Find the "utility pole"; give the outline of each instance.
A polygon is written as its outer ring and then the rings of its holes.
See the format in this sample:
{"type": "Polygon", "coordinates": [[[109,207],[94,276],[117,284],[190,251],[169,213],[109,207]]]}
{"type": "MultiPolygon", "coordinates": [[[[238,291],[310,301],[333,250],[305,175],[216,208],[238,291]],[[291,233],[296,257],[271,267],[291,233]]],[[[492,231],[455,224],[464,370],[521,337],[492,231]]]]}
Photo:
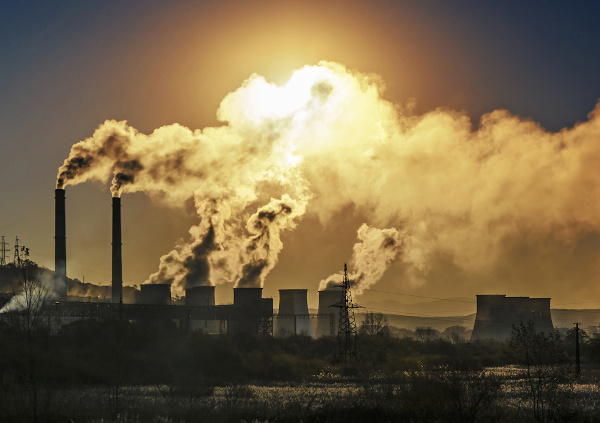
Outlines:
{"type": "Polygon", "coordinates": [[[340,361],[347,362],[361,357],[362,355],[359,348],[354,309],[361,307],[353,303],[350,287],[350,282],[347,273],[347,267],[345,263],[343,280],[341,284],[335,286],[342,287],[340,302],[332,305],[340,309],[338,334],[337,341],[337,348],[335,357],[340,361]]]}
{"type": "Polygon", "coordinates": [[[0,265],[2,266],[6,266],[6,255],[7,251],[11,251],[9,250],[11,249],[7,248],[7,244],[5,240],[5,236],[2,236],[1,239],[0,249],[1,253],[0,258],[0,265]]]}
{"type": "Polygon", "coordinates": [[[576,350],[576,376],[580,376],[581,372],[580,361],[580,352],[579,331],[579,324],[577,321],[575,324],[575,338],[576,346],[575,344],[576,350]]]}

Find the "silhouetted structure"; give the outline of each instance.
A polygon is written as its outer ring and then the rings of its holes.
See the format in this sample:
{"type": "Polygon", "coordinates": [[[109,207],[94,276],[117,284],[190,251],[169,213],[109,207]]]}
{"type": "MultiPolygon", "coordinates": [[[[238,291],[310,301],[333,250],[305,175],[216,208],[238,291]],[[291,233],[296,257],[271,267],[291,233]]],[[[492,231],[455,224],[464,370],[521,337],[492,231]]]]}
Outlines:
{"type": "Polygon", "coordinates": [[[550,310],[550,298],[508,297],[504,295],[477,295],[477,312],[471,340],[497,339],[501,341],[509,339],[511,337],[513,325],[517,325],[522,322],[526,324],[530,321],[534,323],[536,330],[541,332],[550,333],[554,331],[550,310]]]}
{"type": "Polygon", "coordinates": [[[215,306],[215,286],[208,286],[201,286],[191,287],[186,289],[185,306],[215,306]]]}
{"type": "Polygon", "coordinates": [[[0,251],[0,266],[5,266],[7,265],[6,258],[6,254],[10,249],[6,247],[7,245],[6,241],[5,240],[5,236],[1,236],[0,251]]]}
{"type": "Polygon", "coordinates": [[[318,291],[319,296],[318,315],[321,316],[328,316],[331,318],[321,318],[317,320],[317,324],[316,337],[329,336],[335,336],[337,333],[339,325],[339,311],[335,305],[340,302],[341,292],[340,288],[329,288],[329,289],[318,291]]]}
{"type": "Polygon", "coordinates": [[[123,303],[122,280],[122,251],[121,228],[121,199],[118,197],[113,197],[112,200],[112,303],[123,303]]]}
{"type": "MultiPolygon", "coordinates": [[[[64,283],[66,277],[66,240],[65,195],[65,189],[56,189],[55,192],[55,283],[57,287],[67,286],[64,283]]],[[[63,292],[58,292],[62,296],[66,296],[66,287],[63,292]]]]}
{"type": "Polygon", "coordinates": [[[240,334],[245,334],[253,336],[265,336],[272,335],[273,331],[273,298],[262,298],[262,288],[256,287],[239,287],[234,289],[234,302],[230,317],[228,332],[233,335],[240,334]]]}
{"type": "Polygon", "coordinates": [[[142,304],[153,305],[167,305],[171,303],[171,288],[170,284],[142,284],[141,287],[140,301],[142,304]]]}
{"type": "Polygon", "coordinates": [[[334,306],[339,308],[339,324],[337,342],[336,358],[344,362],[351,361],[361,356],[360,349],[358,343],[358,337],[354,312],[354,308],[359,308],[359,306],[353,303],[350,288],[350,282],[347,273],[347,267],[345,263],[343,280],[341,284],[336,286],[341,287],[341,300],[334,306]]]}
{"type": "Polygon", "coordinates": [[[303,334],[313,337],[314,335],[311,325],[311,317],[308,310],[307,289],[279,289],[279,308],[277,318],[277,332],[279,335],[288,334],[303,334]]]}

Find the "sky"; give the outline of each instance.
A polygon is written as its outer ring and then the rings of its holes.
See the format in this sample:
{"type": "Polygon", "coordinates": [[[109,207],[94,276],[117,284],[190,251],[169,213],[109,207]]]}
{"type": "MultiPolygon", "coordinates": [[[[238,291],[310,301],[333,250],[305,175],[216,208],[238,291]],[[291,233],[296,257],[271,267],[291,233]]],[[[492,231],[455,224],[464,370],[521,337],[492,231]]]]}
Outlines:
{"type": "MultiPolygon", "coordinates": [[[[600,112],[593,114],[600,96],[600,6],[596,2],[520,1],[489,2],[457,1],[140,1],[57,1],[3,2],[0,8],[0,176],[0,233],[12,244],[17,235],[38,264],[54,268],[53,200],[58,170],[76,143],[90,138],[103,143],[102,130],[121,133],[130,157],[140,161],[146,170],[122,193],[124,284],[171,281],[178,290],[194,279],[217,284],[217,302],[230,301],[233,284],[262,284],[265,296],[276,296],[279,288],[306,288],[313,303],[317,292],[347,261],[350,273],[358,280],[357,302],[393,298],[405,303],[419,298],[474,297],[479,293],[552,298],[553,307],[574,308],[600,306],[600,214],[598,169],[600,164],[600,112]],[[166,183],[167,175],[147,176],[168,161],[175,145],[188,159],[176,183],[166,183]],[[282,89],[294,74],[299,90],[282,89]],[[263,217],[294,206],[271,221],[263,217]]],[[[104,162],[85,178],[67,184],[67,275],[99,284],[110,283],[111,182],[114,160],[104,162]]]]}

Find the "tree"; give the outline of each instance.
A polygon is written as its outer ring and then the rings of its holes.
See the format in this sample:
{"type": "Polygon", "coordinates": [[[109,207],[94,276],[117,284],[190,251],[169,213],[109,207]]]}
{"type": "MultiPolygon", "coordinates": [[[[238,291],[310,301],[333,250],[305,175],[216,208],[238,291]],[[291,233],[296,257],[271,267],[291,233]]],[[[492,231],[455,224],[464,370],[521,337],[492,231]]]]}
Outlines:
{"type": "Polygon", "coordinates": [[[457,344],[465,341],[468,330],[465,326],[455,325],[447,328],[443,331],[443,335],[453,344],[457,344]]]}
{"type": "Polygon", "coordinates": [[[43,272],[36,263],[30,260],[24,260],[21,266],[14,267],[14,277],[11,283],[11,288],[13,292],[13,296],[10,300],[2,309],[4,319],[11,328],[19,332],[29,334],[43,329],[47,329],[47,322],[44,322],[44,309],[48,304],[51,298],[51,291],[43,279],[43,272]]]}
{"type": "Polygon", "coordinates": [[[438,338],[439,334],[439,331],[431,327],[418,327],[414,330],[417,336],[421,341],[422,342],[428,342],[432,341],[437,338],[438,338]]]}
{"type": "Polygon", "coordinates": [[[545,333],[536,331],[534,323],[530,321],[526,325],[522,322],[517,326],[513,325],[512,333],[508,351],[511,356],[524,366],[525,370],[524,378],[528,395],[531,401],[533,416],[536,421],[545,421],[549,420],[550,406],[559,414],[563,414],[561,401],[564,397],[559,385],[567,380],[568,365],[565,353],[561,346],[561,339],[558,332],[545,333]]]}
{"type": "Polygon", "coordinates": [[[369,335],[389,335],[389,323],[387,317],[381,313],[367,312],[365,315],[365,319],[361,322],[360,329],[361,333],[369,335]]]}
{"type": "Polygon", "coordinates": [[[43,272],[36,263],[30,260],[25,260],[20,265],[15,267],[16,277],[12,287],[14,295],[10,302],[4,307],[4,318],[15,337],[15,342],[22,346],[22,352],[20,357],[15,357],[16,366],[12,370],[21,377],[16,379],[24,381],[24,387],[29,396],[31,403],[29,407],[32,413],[32,420],[37,423],[42,408],[48,410],[52,391],[51,363],[53,356],[48,340],[49,324],[45,318],[45,310],[51,298],[51,291],[48,284],[44,280],[43,272]],[[46,393],[44,397],[40,397],[42,393],[46,393]]]}

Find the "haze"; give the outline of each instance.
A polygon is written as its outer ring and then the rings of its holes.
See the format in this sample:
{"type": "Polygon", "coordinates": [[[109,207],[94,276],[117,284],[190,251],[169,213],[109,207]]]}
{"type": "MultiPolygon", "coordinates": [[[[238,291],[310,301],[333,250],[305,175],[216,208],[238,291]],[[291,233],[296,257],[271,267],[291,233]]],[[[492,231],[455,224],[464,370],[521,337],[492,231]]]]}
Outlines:
{"type": "MultiPolygon", "coordinates": [[[[133,184],[114,188],[123,197],[123,252],[125,285],[141,284],[162,271],[161,258],[176,250],[181,254],[206,238],[207,200],[227,191],[227,202],[218,204],[222,241],[232,242],[208,262],[219,263],[231,255],[234,261],[213,271],[209,283],[229,285],[243,281],[240,265],[266,259],[255,283],[264,284],[265,296],[275,295],[279,288],[316,288],[347,262],[365,266],[375,275],[363,288],[429,297],[470,296],[487,293],[547,297],[566,308],[598,306],[598,256],[600,252],[598,182],[600,119],[597,103],[600,89],[599,31],[594,21],[598,6],[508,3],[452,6],[444,2],[379,2],[201,2],[178,4],[136,2],[91,4],[43,3],[2,8],[0,122],[3,129],[0,233],[12,242],[17,235],[30,249],[32,260],[53,269],[53,197],[57,171],[77,142],[91,138],[99,127],[135,133],[140,143],[127,141],[129,155],[149,169],[167,162],[166,145],[227,145],[210,151],[189,147],[184,157],[195,159],[175,183],[164,183],[174,170],[150,179],[141,172],[133,184]],[[269,257],[242,256],[253,234],[246,226],[261,207],[276,207],[277,202],[294,203],[293,211],[270,237],[278,247],[268,247],[269,257]],[[366,239],[394,239],[392,254],[357,252],[356,244],[382,246],[366,239]],[[277,96],[294,75],[302,82],[298,91],[277,96]],[[222,213],[221,206],[233,211],[232,217],[222,213]],[[268,151],[256,148],[266,139],[268,151]]],[[[74,179],[67,189],[68,276],[102,284],[110,283],[110,179],[122,170],[111,161],[89,176],[90,182],[74,179]]],[[[363,295],[376,300],[378,293],[366,291],[363,295]]]]}

